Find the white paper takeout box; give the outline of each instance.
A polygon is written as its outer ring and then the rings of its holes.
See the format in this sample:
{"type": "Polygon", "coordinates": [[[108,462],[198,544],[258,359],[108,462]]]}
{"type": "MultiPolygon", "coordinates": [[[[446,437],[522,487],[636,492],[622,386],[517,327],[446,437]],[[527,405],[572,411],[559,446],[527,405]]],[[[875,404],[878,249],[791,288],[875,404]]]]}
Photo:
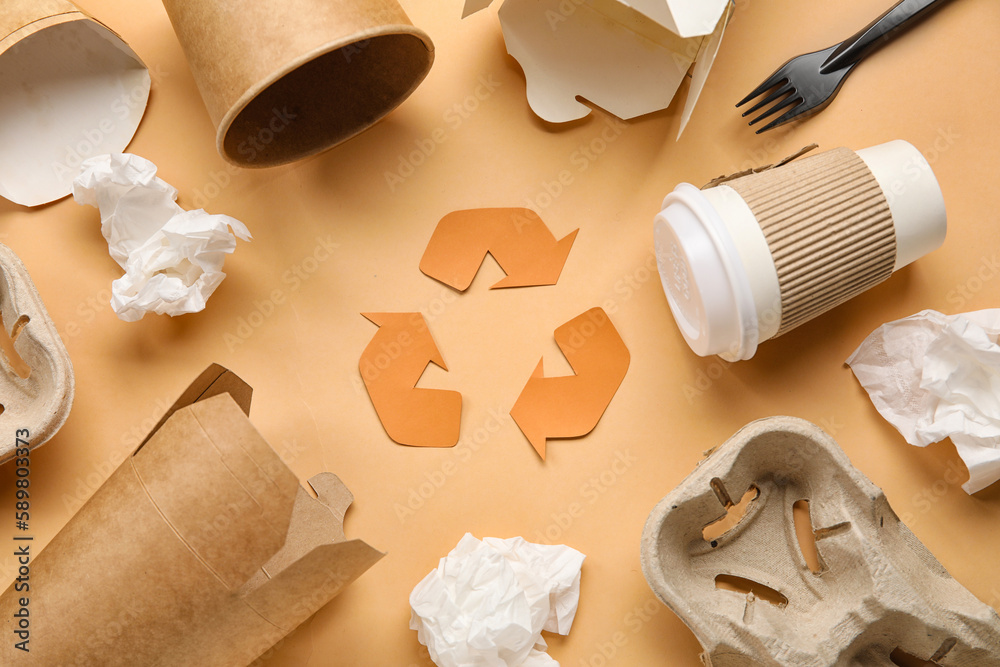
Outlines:
{"type": "MultiPolygon", "coordinates": [[[[518,61],[525,73],[529,106],[543,120],[558,123],[584,118],[592,110],[576,98],[581,97],[623,119],[629,119],[668,107],[689,71],[692,79],[681,118],[679,136],[688,122],[720,46],[724,31],[732,14],[733,0],[504,0],[499,15],[508,52],[518,61]]],[[[487,7],[493,0],[466,0],[464,17],[487,7]]]]}

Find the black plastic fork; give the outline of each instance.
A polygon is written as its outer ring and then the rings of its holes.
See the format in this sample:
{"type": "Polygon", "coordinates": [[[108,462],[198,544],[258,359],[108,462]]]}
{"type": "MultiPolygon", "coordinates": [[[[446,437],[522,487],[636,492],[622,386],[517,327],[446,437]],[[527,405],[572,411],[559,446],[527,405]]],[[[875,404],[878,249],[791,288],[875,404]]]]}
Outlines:
{"type": "Polygon", "coordinates": [[[902,32],[901,28],[911,26],[949,0],[902,0],[849,39],[823,50],[801,55],[788,61],[735,106],[739,107],[770,90],[768,95],[742,113],[745,117],[767,106],[772,105],[748,123],[752,126],[786,108],[783,114],[755,132],[760,133],[794,119],[817,113],[826,107],[839,91],[845,79],[860,61],[902,32]]]}

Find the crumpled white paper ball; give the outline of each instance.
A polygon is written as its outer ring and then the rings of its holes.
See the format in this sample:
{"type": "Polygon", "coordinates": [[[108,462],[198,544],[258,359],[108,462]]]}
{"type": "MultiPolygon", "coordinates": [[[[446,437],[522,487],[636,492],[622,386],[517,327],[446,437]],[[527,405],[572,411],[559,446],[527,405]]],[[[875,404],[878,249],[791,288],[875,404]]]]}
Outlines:
{"type": "Polygon", "coordinates": [[[148,312],[173,315],[202,311],[208,299],[225,277],[222,268],[225,254],[234,252],[237,237],[248,242],[251,236],[244,224],[230,216],[209,214],[202,210],[186,211],[176,204],[177,190],[156,176],[156,166],[144,158],[129,154],[111,154],[92,157],[81,163],[81,172],[73,182],[73,195],[77,203],[99,207],[102,221],[102,233],[108,242],[110,254],[126,273],[112,283],[112,307],[122,321],[138,321],[148,312]]]}
{"type": "Polygon", "coordinates": [[[481,541],[467,533],[450,554],[415,587],[410,596],[411,614],[410,628],[417,631],[419,641],[427,647],[437,667],[546,667],[559,664],[544,652],[546,645],[541,636],[542,629],[564,635],[569,633],[578,606],[581,569],[585,556],[569,546],[531,544],[520,537],[502,539],[486,537],[481,541]]]}
{"type": "Polygon", "coordinates": [[[970,480],[962,486],[970,495],[1000,480],[1000,318],[1000,308],[947,316],[931,309],[883,325],[871,333],[847,361],[881,415],[898,429],[910,445],[924,446],[950,437],[958,453],[970,471],[970,480]]]}

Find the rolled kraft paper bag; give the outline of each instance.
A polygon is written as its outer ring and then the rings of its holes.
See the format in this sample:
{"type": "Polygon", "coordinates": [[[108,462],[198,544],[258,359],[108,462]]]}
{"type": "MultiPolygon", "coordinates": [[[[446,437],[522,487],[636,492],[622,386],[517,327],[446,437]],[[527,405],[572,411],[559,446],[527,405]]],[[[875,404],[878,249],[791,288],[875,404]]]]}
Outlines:
{"type": "Polygon", "coordinates": [[[352,495],[334,475],[323,472],[309,480],[318,497],[314,499],[248,421],[249,387],[216,365],[221,381],[187,391],[194,403],[174,410],[111,476],[37,556],[32,541],[15,541],[15,547],[31,550],[29,570],[20,588],[16,579],[0,599],[1,665],[18,665],[246,667],[384,555],[361,541],[345,539],[341,523],[352,495]],[[240,385],[212,395],[226,381],[240,385]],[[26,639],[26,653],[14,645],[26,639]],[[27,625],[27,635],[16,634],[27,625]]]}
{"type": "Polygon", "coordinates": [[[731,361],[752,358],[759,343],[782,334],[844,302],[888,278],[894,272],[942,245],[946,231],[946,214],[941,190],[927,161],[913,145],[899,140],[857,151],[839,148],[753,173],[723,177],[701,190],[683,182],[666,198],[653,226],[660,277],[677,324],[690,348],[701,356],[717,354],[731,361]]]}
{"type": "Polygon", "coordinates": [[[0,0],[0,196],[24,206],[38,206],[69,195],[81,161],[94,155],[124,151],[134,135],[147,105],[151,82],[148,70],[136,54],[118,35],[66,0],[0,0]]]}
{"type": "Polygon", "coordinates": [[[413,26],[396,0],[162,0],[167,11],[217,131],[217,148],[224,159],[244,167],[266,167],[287,163],[333,147],[368,128],[401,103],[427,75],[433,61],[434,49],[428,34],[413,26]]]}

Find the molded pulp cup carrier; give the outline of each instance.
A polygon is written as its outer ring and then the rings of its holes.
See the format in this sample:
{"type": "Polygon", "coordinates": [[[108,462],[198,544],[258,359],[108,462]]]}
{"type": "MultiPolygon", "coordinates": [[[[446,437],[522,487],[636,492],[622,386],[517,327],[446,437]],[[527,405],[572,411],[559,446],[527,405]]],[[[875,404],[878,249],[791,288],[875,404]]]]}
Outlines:
{"type": "Polygon", "coordinates": [[[679,329],[694,352],[702,356],[717,354],[731,361],[752,358],[759,342],[778,336],[884,280],[895,271],[942,245],[947,228],[942,192],[928,163],[913,145],[899,140],[857,151],[839,148],[700,190],[687,183],[680,184],[664,200],[661,212],[655,217],[655,247],[662,284],[679,329]]]}

